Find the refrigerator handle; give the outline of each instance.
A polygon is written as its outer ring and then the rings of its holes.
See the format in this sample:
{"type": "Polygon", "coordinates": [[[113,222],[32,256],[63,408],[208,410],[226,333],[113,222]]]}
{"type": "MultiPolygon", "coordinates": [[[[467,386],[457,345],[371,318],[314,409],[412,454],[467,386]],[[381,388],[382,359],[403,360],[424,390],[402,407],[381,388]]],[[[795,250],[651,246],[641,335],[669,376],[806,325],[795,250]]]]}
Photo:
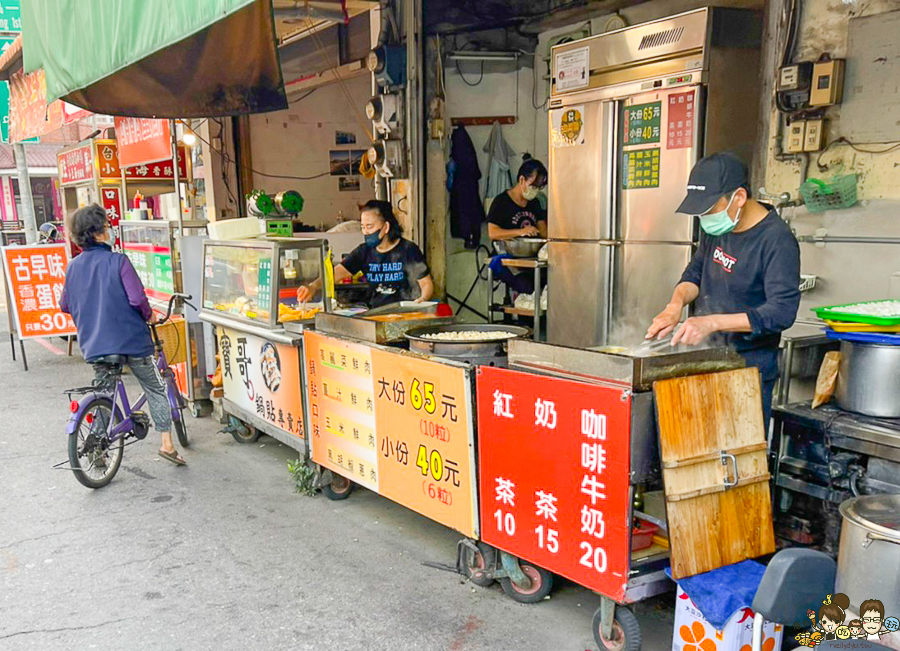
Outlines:
{"type": "Polygon", "coordinates": [[[617,215],[618,191],[618,160],[620,146],[618,128],[618,117],[621,110],[621,100],[604,101],[602,106],[603,136],[603,162],[601,166],[601,186],[604,190],[601,206],[601,223],[606,225],[608,239],[613,240],[618,239],[618,220],[617,215]]]}
{"type": "Polygon", "coordinates": [[[610,333],[612,329],[612,321],[614,312],[615,290],[616,260],[619,253],[618,249],[623,243],[619,241],[615,241],[610,244],[609,249],[609,254],[607,262],[607,270],[604,288],[604,294],[607,298],[605,306],[605,315],[602,330],[603,345],[610,345],[610,333]]]}

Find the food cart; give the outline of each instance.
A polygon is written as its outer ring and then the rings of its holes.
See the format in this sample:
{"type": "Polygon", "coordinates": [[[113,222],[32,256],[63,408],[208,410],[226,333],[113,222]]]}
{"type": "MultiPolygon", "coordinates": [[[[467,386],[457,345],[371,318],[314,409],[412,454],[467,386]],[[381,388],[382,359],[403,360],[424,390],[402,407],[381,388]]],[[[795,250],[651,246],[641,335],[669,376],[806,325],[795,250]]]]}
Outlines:
{"type": "Polygon", "coordinates": [[[655,543],[639,551],[632,551],[635,517],[665,522],[665,512],[649,516],[634,507],[635,500],[662,484],[653,401],[652,383],[669,378],[743,367],[743,359],[723,347],[642,357],[536,343],[520,339],[509,343],[509,368],[478,367],[477,390],[481,542],[470,541],[467,571],[483,585],[491,583],[493,567],[508,567],[507,553],[524,560],[519,565],[526,580],[503,579],[503,588],[521,601],[534,601],[550,591],[545,586],[551,571],[595,591],[603,597],[594,617],[594,637],[601,648],[633,649],[640,628],[630,609],[619,607],[667,591],[671,585],[664,573],[669,564],[669,548],[655,543]]]}
{"type": "MultiPolygon", "coordinates": [[[[127,190],[131,198],[139,191],[144,197],[174,192],[175,168],[171,161],[128,168],[122,172],[118,160],[118,147],[115,139],[94,139],[89,142],[62,149],[57,155],[63,210],[66,219],[78,209],[96,202],[105,209],[116,232],[117,244],[120,237],[118,226],[129,202],[123,191],[123,177],[128,183],[127,190]]],[[[179,149],[178,173],[180,179],[189,179],[188,158],[186,148],[182,145],[179,149]]]]}
{"type": "Polygon", "coordinates": [[[312,325],[315,312],[331,310],[330,299],[325,294],[320,302],[298,309],[296,295],[299,286],[325,276],[326,241],[321,239],[263,238],[248,240],[223,241],[207,240],[203,243],[203,255],[201,320],[217,327],[223,386],[223,409],[232,419],[229,429],[237,442],[251,443],[264,433],[298,450],[305,458],[308,452],[302,357],[303,329],[312,325]]]}
{"type": "MultiPolygon", "coordinates": [[[[206,220],[183,221],[183,234],[178,235],[178,223],[174,220],[122,220],[119,225],[122,250],[130,260],[141,280],[151,306],[158,315],[164,315],[172,293],[183,293],[199,298],[202,288],[202,244],[206,237],[206,220]]],[[[183,314],[185,323],[182,330],[191,361],[173,365],[179,388],[188,400],[192,414],[196,417],[207,413],[211,410],[210,396],[211,386],[207,378],[215,368],[213,327],[199,320],[199,312],[191,306],[178,307],[183,314]]]]}

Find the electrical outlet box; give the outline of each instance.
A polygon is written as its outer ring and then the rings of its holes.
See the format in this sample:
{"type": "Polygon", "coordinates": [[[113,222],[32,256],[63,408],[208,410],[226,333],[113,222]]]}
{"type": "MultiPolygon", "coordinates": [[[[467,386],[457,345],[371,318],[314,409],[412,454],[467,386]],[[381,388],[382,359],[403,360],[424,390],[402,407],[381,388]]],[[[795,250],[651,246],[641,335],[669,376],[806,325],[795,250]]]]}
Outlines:
{"type": "Polygon", "coordinates": [[[816,62],[813,67],[812,82],[809,102],[810,106],[827,106],[841,103],[844,72],[844,60],[840,59],[829,60],[816,62]]]}
{"type": "Polygon", "coordinates": [[[801,62],[793,65],[783,67],[779,70],[779,74],[777,82],[777,90],[782,92],[804,90],[809,89],[813,66],[812,62],[801,62]]]}
{"type": "Polygon", "coordinates": [[[806,120],[803,151],[808,152],[816,152],[821,150],[824,145],[824,118],[806,120]]]}
{"type": "Polygon", "coordinates": [[[785,141],[783,144],[784,151],[788,153],[800,153],[804,151],[804,147],[806,131],[806,120],[797,120],[792,122],[788,125],[787,130],[784,134],[785,141]]]}

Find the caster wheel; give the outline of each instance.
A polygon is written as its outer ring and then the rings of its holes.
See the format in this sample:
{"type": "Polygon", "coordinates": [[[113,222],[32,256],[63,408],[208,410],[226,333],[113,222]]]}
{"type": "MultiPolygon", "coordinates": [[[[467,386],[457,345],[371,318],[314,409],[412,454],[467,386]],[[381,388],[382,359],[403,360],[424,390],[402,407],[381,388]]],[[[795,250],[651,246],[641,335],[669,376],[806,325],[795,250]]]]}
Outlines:
{"type": "Polygon", "coordinates": [[[239,427],[231,427],[231,433],[235,441],[242,444],[251,444],[257,441],[262,433],[259,430],[249,425],[238,422],[239,427]]]}
{"type": "Polygon", "coordinates": [[[350,480],[337,474],[333,474],[333,479],[331,483],[321,488],[323,493],[330,501],[338,501],[346,499],[350,496],[354,488],[354,483],[350,480]]]}
{"type": "Polygon", "coordinates": [[[191,413],[194,418],[202,418],[212,414],[212,404],[208,401],[195,401],[190,403],[189,407],[191,413]]]}
{"type": "Polygon", "coordinates": [[[551,591],[553,584],[553,575],[548,571],[520,560],[519,565],[524,574],[531,579],[532,585],[527,591],[515,585],[508,577],[500,579],[501,586],[504,592],[514,600],[520,603],[532,604],[543,600],[551,591]]]}
{"type": "Polygon", "coordinates": [[[610,640],[603,638],[601,631],[601,609],[598,608],[594,615],[592,626],[595,642],[602,651],[641,651],[641,635],[640,626],[635,616],[630,609],[622,606],[616,606],[610,640]]]}
{"type": "Polygon", "coordinates": [[[466,548],[464,569],[467,577],[472,583],[480,587],[487,587],[493,584],[495,580],[485,575],[486,569],[495,567],[497,550],[488,544],[478,541],[476,545],[479,551],[475,552],[466,548]]]}

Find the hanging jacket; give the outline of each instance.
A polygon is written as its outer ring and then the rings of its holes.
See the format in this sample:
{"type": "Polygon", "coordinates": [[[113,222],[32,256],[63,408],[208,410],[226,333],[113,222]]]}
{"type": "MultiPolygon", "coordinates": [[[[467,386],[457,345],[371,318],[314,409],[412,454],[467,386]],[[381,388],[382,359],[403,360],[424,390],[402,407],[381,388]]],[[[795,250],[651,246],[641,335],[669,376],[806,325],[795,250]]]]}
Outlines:
{"type": "Polygon", "coordinates": [[[511,173],[510,158],[517,155],[515,150],[508,144],[503,135],[501,126],[498,121],[494,121],[490,137],[482,150],[488,154],[488,173],[485,185],[485,192],[482,198],[485,202],[486,208],[489,208],[489,201],[514,185],[511,173]]]}
{"type": "Polygon", "coordinates": [[[464,239],[466,248],[473,249],[477,248],[481,239],[481,228],[486,218],[479,191],[479,182],[481,175],[474,146],[464,126],[457,126],[451,137],[452,184],[450,190],[451,236],[464,239]]]}

